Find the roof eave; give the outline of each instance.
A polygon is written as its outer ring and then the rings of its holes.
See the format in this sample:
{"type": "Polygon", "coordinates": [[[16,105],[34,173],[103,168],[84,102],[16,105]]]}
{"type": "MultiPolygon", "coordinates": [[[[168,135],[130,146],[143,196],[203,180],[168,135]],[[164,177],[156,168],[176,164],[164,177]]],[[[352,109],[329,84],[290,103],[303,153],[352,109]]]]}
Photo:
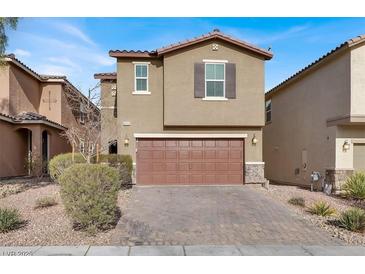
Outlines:
{"type": "Polygon", "coordinates": [[[157,51],[157,55],[160,56],[173,51],[193,45],[206,41],[214,39],[220,39],[232,44],[234,44],[240,47],[253,52],[264,57],[266,61],[272,59],[273,55],[272,53],[253,47],[247,44],[244,44],[240,42],[221,35],[213,35],[211,36],[203,37],[195,40],[186,42],[187,43],[182,43],[172,47],[164,49],[163,48],[157,51]]]}

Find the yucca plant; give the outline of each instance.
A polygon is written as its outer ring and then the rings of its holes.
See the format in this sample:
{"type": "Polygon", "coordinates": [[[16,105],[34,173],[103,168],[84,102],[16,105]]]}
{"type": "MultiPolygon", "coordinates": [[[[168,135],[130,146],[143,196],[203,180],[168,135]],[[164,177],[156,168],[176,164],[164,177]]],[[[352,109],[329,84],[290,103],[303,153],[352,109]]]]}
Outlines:
{"type": "Polygon", "coordinates": [[[333,215],[336,212],[335,209],[330,206],[330,205],[323,201],[320,201],[315,203],[309,207],[309,211],[310,213],[324,217],[333,215]]]}
{"type": "Polygon", "coordinates": [[[22,221],[19,213],[17,209],[0,208],[0,233],[4,233],[18,228],[22,223],[22,221]]]}
{"type": "Polygon", "coordinates": [[[353,231],[361,232],[365,230],[365,211],[361,209],[357,208],[352,208],[342,213],[339,219],[340,225],[348,230],[353,231]]]}
{"type": "Polygon", "coordinates": [[[343,186],[342,189],[344,190],[348,197],[350,197],[354,199],[363,200],[365,199],[365,173],[360,172],[356,172],[348,178],[346,182],[343,186]]]}
{"type": "Polygon", "coordinates": [[[293,197],[289,199],[288,202],[288,203],[296,206],[305,207],[305,202],[304,198],[300,197],[293,197]]]}

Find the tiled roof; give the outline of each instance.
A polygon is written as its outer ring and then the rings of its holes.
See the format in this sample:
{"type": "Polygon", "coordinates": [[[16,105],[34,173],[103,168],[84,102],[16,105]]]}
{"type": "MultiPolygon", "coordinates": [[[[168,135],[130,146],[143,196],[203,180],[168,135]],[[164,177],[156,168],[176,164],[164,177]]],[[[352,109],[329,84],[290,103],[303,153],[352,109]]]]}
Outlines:
{"type": "Polygon", "coordinates": [[[68,77],[61,75],[45,75],[43,74],[39,76],[41,77],[41,78],[45,80],[54,79],[65,79],[68,77]]]}
{"type": "MultiPolygon", "coordinates": [[[[81,94],[84,99],[88,100],[88,98],[84,95],[69,81],[68,80],[66,76],[62,75],[51,75],[39,74],[37,73],[18,59],[16,57],[14,54],[9,54],[4,57],[10,58],[15,64],[19,66],[24,70],[31,74],[35,77],[40,81],[42,81],[63,80],[64,84],[68,86],[73,90],[78,93],[81,94]]],[[[95,106],[95,110],[99,111],[98,107],[92,102],[91,103],[95,106]]],[[[62,81],[58,81],[61,82],[63,82],[62,81]]]]}
{"type": "Polygon", "coordinates": [[[117,78],[117,73],[115,72],[109,72],[107,73],[95,73],[94,76],[95,79],[103,79],[112,80],[117,78]]]}
{"type": "Polygon", "coordinates": [[[365,41],[365,35],[360,35],[358,36],[350,39],[328,52],[313,62],[297,72],[267,92],[265,96],[267,97],[272,95],[275,92],[285,86],[289,83],[293,81],[318,64],[325,60],[330,56],[334,55],[342,50],[346,49],[365,41]]]}
{"type": "Polygon", "coordinates": [[[22,112],[18,114],[13,116],[7,114],[1,113],[0,112],[0,116],[2,116],[11,120],[11,122],[16,124],[19,123],[25,123],[29,121],[38,122],[46,122],[51,125],[49,126],[54,126],[60,128],[67,129],[67,128],[60,124],[50,120],[46,118],[46,116],[41,115],[37,113],[29,112],[22,112]]]}
{"type": "Polygon", "coordinates": [[[220,39],[236,45],[240,47],[244,48],[262,56],[267,60],[271,59],[273,55],[270,51],[262,49],[258,47],[241,40],[232,37],[225,34],[221,32],[217,29],[213,30],[213,31],[198,37],[197,37],[159,48],[154,51],[138,51],[116,50],[112,50],[108,52],[111,57],[156,57],[161,56],[169,52],[182,48],[211,39],[220,39]]]}

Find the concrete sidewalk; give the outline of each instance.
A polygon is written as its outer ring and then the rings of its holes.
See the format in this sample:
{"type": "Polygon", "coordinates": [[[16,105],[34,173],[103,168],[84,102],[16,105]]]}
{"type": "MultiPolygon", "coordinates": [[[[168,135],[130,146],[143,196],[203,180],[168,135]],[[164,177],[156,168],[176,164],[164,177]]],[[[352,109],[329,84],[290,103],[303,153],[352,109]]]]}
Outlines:
{"type": "Polygon", "coordinates": [[[212,245],[178,246],[89,246],[48,246],[0,247],[0,256],[365,256],[365,246],[316,246],[294,245],[228,245],[224,246],[212,245]]]}

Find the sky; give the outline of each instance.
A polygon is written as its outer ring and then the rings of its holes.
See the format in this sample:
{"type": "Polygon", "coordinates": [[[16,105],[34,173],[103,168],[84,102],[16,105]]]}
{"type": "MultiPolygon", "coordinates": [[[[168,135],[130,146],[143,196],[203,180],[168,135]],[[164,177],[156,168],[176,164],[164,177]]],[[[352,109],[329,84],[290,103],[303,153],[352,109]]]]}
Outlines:
{"type": "Polygon", "coordinates": [[[21,18],[16,31],[8,30],[9,38],[7,52],[15,54],[20,60],[40,74],[54,74],[66,75],[73,84],[85,93],[98,82],[92,76],[98,72],[111,72],[116,70],[116,60],[108,56],[108,51],[112,49],[143,50],[153,50],[169,44],[192,38],[209,32],[216,28],[225,33],[253,44],[265,49],[271,48],[275,58],[266,62],[265,85],[266,91],[272,88],[321,56],[345,41],[358,35],[365,34],[365,18],[208,18],[203,18],[21,18]]]}

